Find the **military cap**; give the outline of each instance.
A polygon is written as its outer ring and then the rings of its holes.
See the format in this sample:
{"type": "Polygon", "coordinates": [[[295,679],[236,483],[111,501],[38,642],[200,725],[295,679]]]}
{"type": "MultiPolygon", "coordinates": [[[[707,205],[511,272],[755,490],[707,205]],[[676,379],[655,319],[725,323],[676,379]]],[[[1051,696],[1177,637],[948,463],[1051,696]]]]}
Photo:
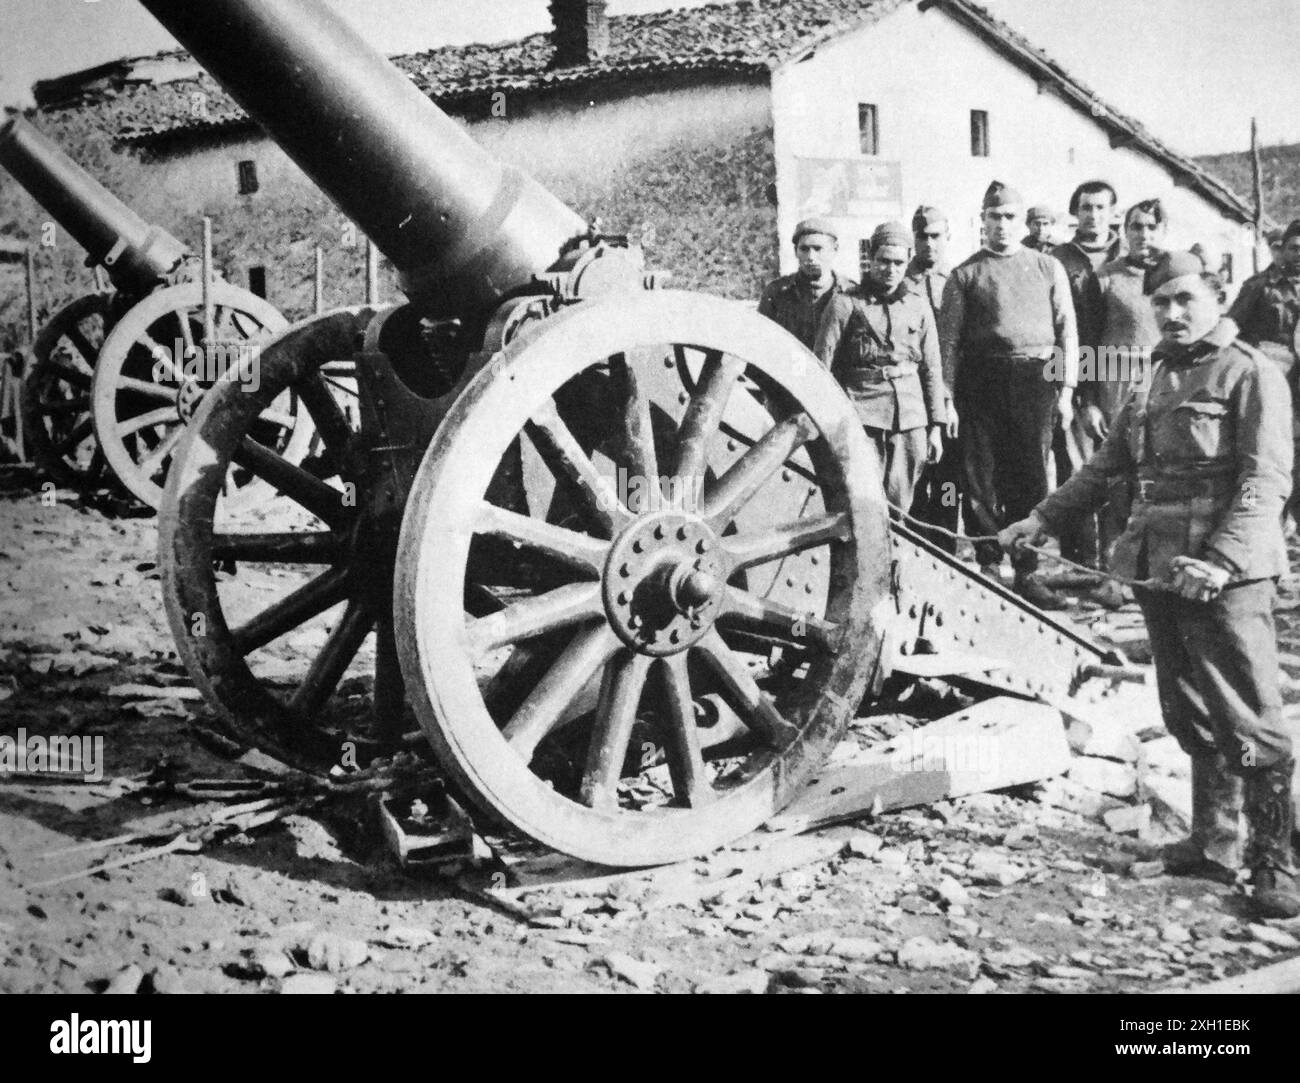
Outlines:
{"type": "Polygon", "coordinates": [[[838,231],[829,219],[817,217],[802,220],[796,225],[793,235],[793,243],[797,244],[802,236],[808,234],[824,234],[838,241],[838,231]]]}
{"type": "Polygon", "coordinates": [[[893,245],[911,249],[913,242],[912,236],[903,224],[895,221],[882,224],[875,229],[870,240],[870,248],[873,253],[881,247],[893,245]]]}
{"type": "Polygon", "coordinates": [[[937,207],[926,205],[917,206],[911,221],[913,232],[919,232],[928,228],[940,225],[946,225],[948,220],[945,214],[937,207]]]}
{"type": "Polygon", "coordinates": [[[1019,192],[999,181],[994,180],[989,186],[984,195],[982,207],[986,209],[1008,205],[1022,205],[1024,201],[1019,192]]]}
{"type": "Polygon", "coordinates": [[[1296,219],[1289,223],[1282,234],[1280,243],[1284,244],[1291,238],[1295,236],[1300,236],[1300,219],[1296,219]]]}
{"type": "Polygon", "coordinates": [[[1041,218],[1046,218],[1050,223],[1055,223],[1057,219],[1055,212],[1048,205],[1036,205],[1028,209],[1026,216],[1026,222],[1041,218]]]}
{"type": "Polygon", "coordinates": [[[1201,276],[1207,269],[1202,257],[1191,251],[1170,251],[1162,254],[1155,264],[1144,275],[1144,292],[1149,295],[1166,283],[1176,278],[1188,275],[1201,276]]]}

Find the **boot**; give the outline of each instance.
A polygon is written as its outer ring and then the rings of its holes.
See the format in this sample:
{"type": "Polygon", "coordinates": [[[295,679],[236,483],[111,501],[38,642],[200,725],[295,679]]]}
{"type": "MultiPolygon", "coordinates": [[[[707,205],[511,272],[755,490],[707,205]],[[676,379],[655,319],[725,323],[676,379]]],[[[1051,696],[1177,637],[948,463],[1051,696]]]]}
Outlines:
{"type": "Polygon", "coordinates": [[[1291,786],[1294,761],[1288,760],[1270,767],[1254,770],[1248,778],[1245,787],[1245,810],[1250,832],[1248,858],[1253,884],[1253,906],[1258,917],[1286,919],[1300,916],[1300,896],[1297,892],[1292,859],[1291,838],[1294,822],[1291,786]]]}
{"type": "Polygon", "coordinates": [[[1013,588],[1021,597],[1040,610],[1061,610],[1067,607],[1066,600],[1046,586],[1034,573],[1023,571],[1016,571],[1013,588]]]}
{"type": "Polygon", "coordinates": [[[1219,753],[1211,752],[1191,757],[1192,803],[1191,836],[1164,848],[1161,855],[1167,875],[1201,877],[1228,885],[1235,883],[1241,856],[1240,814],[1242,810],[1244,786],[1241,778],[1228,772],[1225,758],[1219,753]]]}

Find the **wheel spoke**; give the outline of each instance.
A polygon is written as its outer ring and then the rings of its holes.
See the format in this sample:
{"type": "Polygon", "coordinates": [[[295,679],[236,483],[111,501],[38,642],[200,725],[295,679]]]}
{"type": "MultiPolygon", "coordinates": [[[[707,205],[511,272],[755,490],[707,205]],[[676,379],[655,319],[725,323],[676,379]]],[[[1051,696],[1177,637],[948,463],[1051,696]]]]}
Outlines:
{"type": "Polygon", "coordinates": [[[664,658],[659,667],[663,680],[668,719],[665,735],[667,760],[676,796],[683,803],[691,807],[699,807],[714,800],[716,796],[707,775],[695,713],[686,652],[664,658]]]}
{"type": "Polygon", "coordinates": [[[230,560],[267,563],[332,564],[341,555],[342,547],[336,534],[323,532],[285,532],[254,534],[218,534],[213,536],[212,553],[213,560],[230,560]]]}
{"type": "Polygon", "coordinates": [[[262,479],[331,526],[340,526],[350,518],[349,511],[343,504],[345,494],[290,462],[246,435],[232,457],[235,462],[262,479]]]}
{"type": "Polygon", "coordinates": [[[704,515],[715,520],[715,526],[723,528],[796,450],[816,435],[817,430],[806,413],[800,412],[774,426],[721,476],[706,495],[704,515]]]}
{"type": "Polygon", "coordinates": [[[373,615],[361,602],[351,601],[347,606],[337,626],[332,630],[320,652],[312,662],[307,674],[291,698],[290,709],[309,717],[318,713],[334,690],[375,623],[373,615]]]}
{"type": "Polygon", "coordinates": [[[617,790],[651,660],[650,656],[623,650],[607,665],[600,694],[596,722],[591,735],[585,770],[580,789],[580,798],[585,804],[598,809],[617,809],[617,790]]]}
{"type": "Polygon", "coordinates": [[[467,627],[471,649],[480,653],[591,619],[603,613],[600,584],[585,582],[566,585],[514,604],[501,611],[474,621],[467,627]]]}
{"type": "Polygon", "coordinates": [[[623,460],[629,474],[640,477],[653,487],[658,484],[659,470],[651,420],[650,401],[641,388],[637,372],[625,355],[620,354],[611,359],[611,375],[616,394],[623,403],[622,425],[620,434],[623,444],[623,460]]]}
{"type": "Polygon", "coordinates": [[[321,438],[328,449],[340,454],[346,450],[353,436],[353,431],[342,408],[328,388],[327,383],[318,373],[295,387],[298,395],[310,415],[321,438]]]}
{"type": "Polygon", "coordinates": [[[55,450],[59,457],[64,457],[68,455],[88,437],[92,435],[92,422],[88,416],[79,420],[65,438],[60,441],[55,450]]]}
{"type": "Polygon", "coordinates": [[[55,417],[89,411],[91,404],[90,396],[77,396],[76,398],[40,404],[40,412],[48,417],[55,417]]]}
{"type": "Polygon", "coordinates": [[[184,425],[178,423],[172,428],[158,445],[146,456],[137,462],[137,468],[140,474],[146,479],[152,479],[159,470],[166,459],[173,451],[183,437],[185,430],[184,425]]]}
{"type": "Polygon", "coordinates": [[[178,389],[128,376],[119,376],[116,382],[116,393],[130,392],[139,394],[156,400],[174,403],[178,400],[179,394],[178,389]]]}
{"type": "Polygon", "coordinates": [[[597,575],[601,573],[609,548],[608,542],[548,523],[543,520],[504,509],[485,501],[482,506],[476,528],[477,532],[501,538],[539,552],[583,573],[597,575]]]}
{"type": "Polygon", "coordinates": [[[609,537],[631,516],[623,507],[608,480],[600,475],[591,459],[551,403],[535,414],[526,425],[526,430],[548,467],[557,479],[565,482],[574,496],[579,509],[590,525],[609,537]]]}
{"type": "Polygon", "coordinates": [[[837,540],[848,539],[851,528],[848,512],[836,512],[788,523],[761,534],[727,536],[722,539],[723,544],[734,559],[736,570],[760,564],[837,540]]]}
{"type": "Polygon", "coordinates": [[[697,647],[706,661],[738,702],[742,719],[767,741],[779,749],[786,747],[798,737],[798,730],[783,718],[771,697],[762,691],[742,661],[714,629],[698,642],[697,647]]]}
{"type": "Polygon", "coordinates": [[[190,323],[190,314],[188,309],[177,308],[174,313],[177,319],[183,343],[187,356],[195,356],[196,350],[196,345],[192,327],[190,323]]]}
{"type": "Polygon", "coordinates": [[[262,647],[344,600],[349,590],[349,574],[344,568],[332,568],[292,591],[230,634],[237,653],[244,656],[262,647]]]}
{"type": "Polygon", "coordinates": [[[503,734],[513,750],[526,762],[531,760],[537,746],[559,723],[565,709],[620,646],[620,641],[606,625],[598,625],[584,630],[578,634],[520,706],[504,729],[503,734]]]}
{"type": "Polygon", "coordinates": [[[78,355],[74,362],[81,361],[76,370],[86,375],[92,375],[94,365],[99,353],[89,342],[79,327],[74,325],[67,332],[67,337],[74,347],[78,355]]]}
{"type": "MultiPolygon", "coordinates": [[[[161,366],[164,378],[173,382],[182,383],[184,378],[183,373],[177,365],[170,350],[152,338],[146,331],[140,337],[138,342],[146,348],[153,359],[156,366],[161,366]]],[[[193,348],[193,341],[191,337],[184,343],[188,350],[193,348]]],[[[193,353],[187,353],[186,357],[193,357],[193,353]]],[[[182,316],[183,326],[185,322],[182,316]]]]}
{"type": "Polygon", "coordinates": [[[169,422],[177,422],[179,418],[176,410],[171,407],[161,407],[118,422],[117,431],[119,437],[129,436],[144,429],[169,422]]]}
{"type": "Polygon", "coordinates": [[[274,424],[285,430],[293,432],[299,420],[292,414],[284,410],[268,408],[259,414],[258,421],[274,424]]]}
{"type": "Polygon", "coordinates": [[[724,617],[739,618],[738,624],[789,639],[801,645],[810,642],[833,653],[838,651],[842,630],[840,626],[809,613],[802,613],[788,605],[729,585],[723,611],[724,617]]]}
{"type": "Polygon", "coordinates": [[[94,375],[60,357],[52,357],[48,363],[58,374],[60,379],[75,387],[82,388],[89,388],[94,375]]]}
{"type": "Polygon", "coordinates": [[[717,431],[734,386],[746,367],[742,360],[712,351],[705,359],[698,383],[679,428],[676,473],[680,479],[694,479],[702,476],[707,464],[708,444],[717,431]]]}
{"type": "Polygon", "coordinates": [[[402,735],[404,718],[405,688],[396,645],[391,610],[387,607],[376,623],[376,657],[373,700],[375,735],[381,740],[395,744],[402,735]]]}

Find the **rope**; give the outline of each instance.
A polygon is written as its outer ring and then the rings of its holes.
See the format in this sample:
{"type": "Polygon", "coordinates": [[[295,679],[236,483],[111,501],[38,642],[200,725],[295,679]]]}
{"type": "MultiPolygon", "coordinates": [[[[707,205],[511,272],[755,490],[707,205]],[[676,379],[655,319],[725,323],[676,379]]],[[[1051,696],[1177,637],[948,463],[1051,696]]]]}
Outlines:
{"type": "MultiPolygon", "coordinates": [[[[1085,566],[1044,548],[1021,542],[1018,548],[1032,553],[1070,569],[1084,573],[1089,576],[1111,581],[1125,587],[1174,593],[1179,593],[1173,585],[1163,580],[1151,579],[1134,579],[1106,571],[1085,566]]],[[[891,503],[890,508],[901,519],[921,532],[931,532],[939,534],[953,541],[969,544],[973,547],[980,543],[998,543],[998,535],[963,535],[940,526],[919,520],[891,503]]]]}

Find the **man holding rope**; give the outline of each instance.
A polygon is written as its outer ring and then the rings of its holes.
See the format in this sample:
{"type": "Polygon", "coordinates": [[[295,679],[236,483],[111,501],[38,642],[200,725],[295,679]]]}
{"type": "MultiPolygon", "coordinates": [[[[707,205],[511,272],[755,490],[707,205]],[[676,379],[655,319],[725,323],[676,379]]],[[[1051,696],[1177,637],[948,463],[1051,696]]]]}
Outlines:
{"type": "Polygon", "coordinates": [[[1191,837],[1165,850],[1167,872],[1234,881],[1243,793],[1254,907],[1262,917],[1288,918],[1300,915],[1291,854],[1293,749],[1283,722],[1273,605],[1277,578],[1288,570],[1280,516],[1290,490],[1292,455],[1289,398],[1283,374],[1267,358],[1235,337],[1235,326],[1221,318],[1222,283],[1190,252],[1165,255],[1145,278],[1162,336],[1149,385],[1133,390],[1095,456],[1025,518],[1001,530],[998,541],[1012,550],[1056,534],[1074,513],[1095,509],[1107,499],[1111,478],[1127,477],[1134,496],[1130,522],[1110,553],[1111,571],[1132,583],[1149,631],[1164,722],[1193,762],[1193,820],[1191,837]]]}

